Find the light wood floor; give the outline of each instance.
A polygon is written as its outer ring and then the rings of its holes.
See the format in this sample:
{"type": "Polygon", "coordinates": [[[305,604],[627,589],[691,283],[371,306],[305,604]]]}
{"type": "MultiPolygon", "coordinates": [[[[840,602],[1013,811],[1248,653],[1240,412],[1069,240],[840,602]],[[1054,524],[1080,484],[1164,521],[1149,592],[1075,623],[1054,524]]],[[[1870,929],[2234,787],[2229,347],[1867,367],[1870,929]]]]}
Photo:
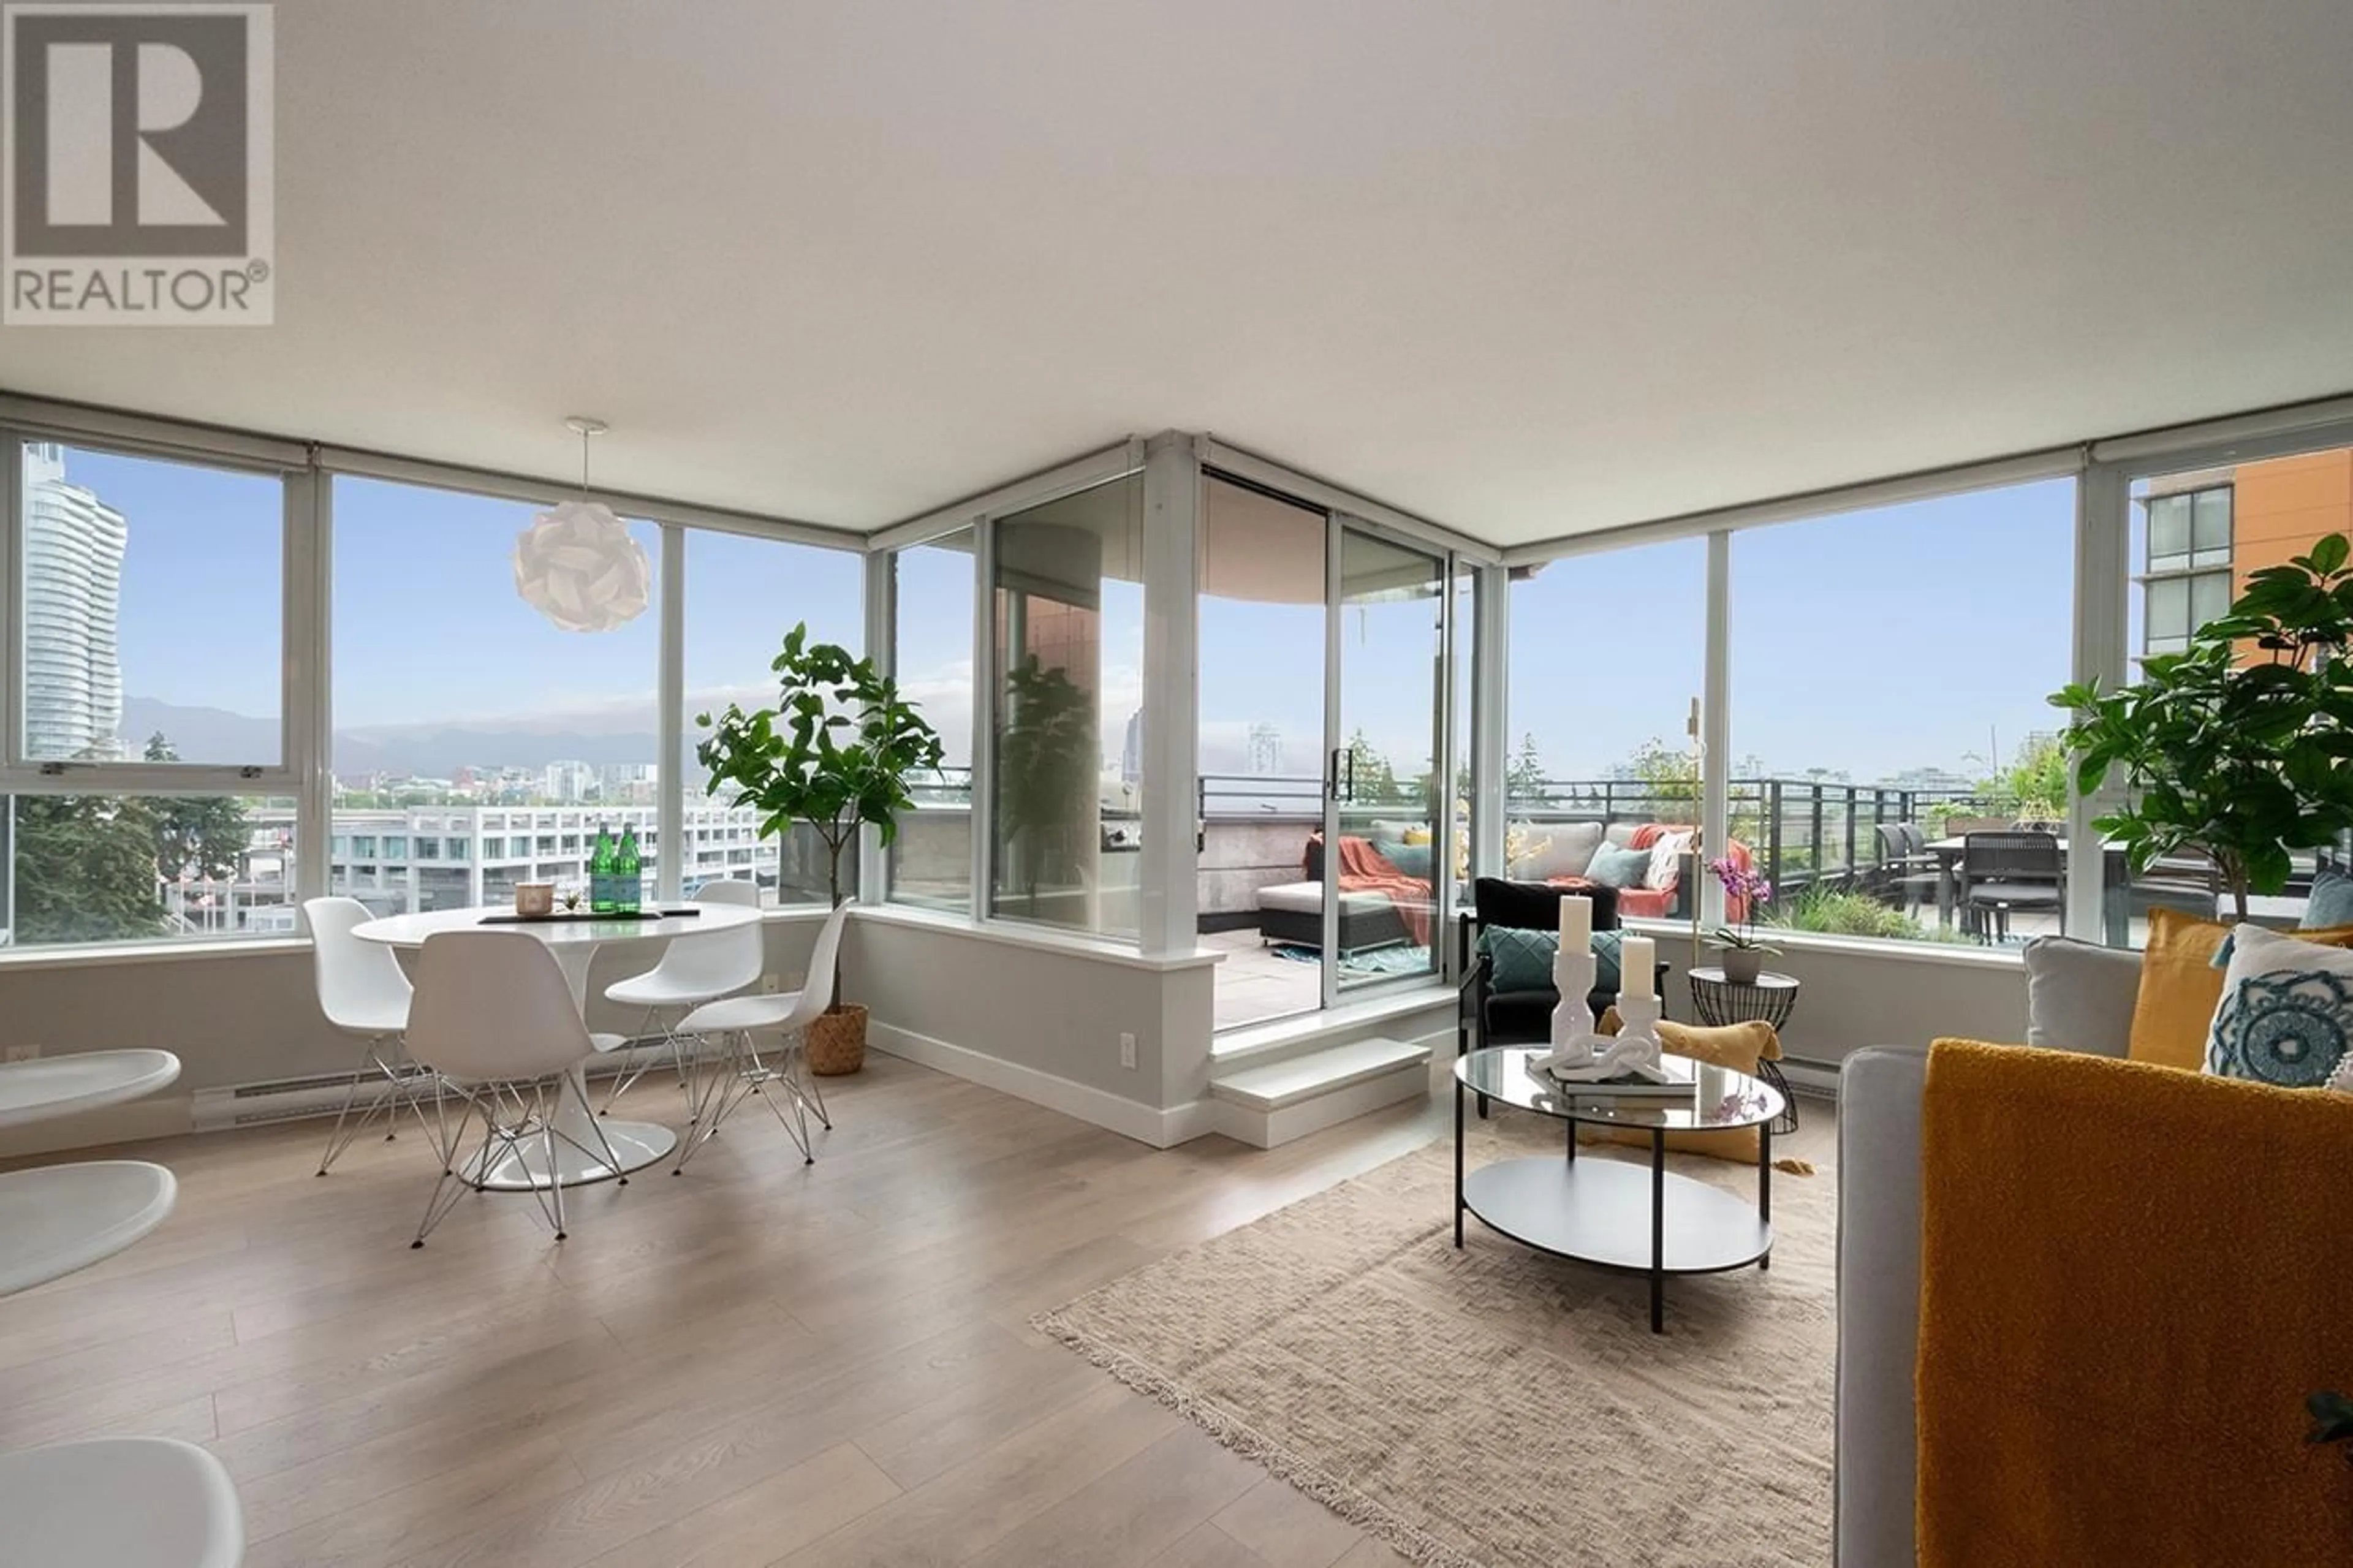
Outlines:
{"type": "MultiPolygon", "coordinates": [[[[1400,1107],[1269,1152],[1215,1139],[1162,1152],[887,1057],[865,1073],[829,1087],[837,1129],[808,1169],[754,1100],[679,1179],[663,1168],[572,1194],[569,1240],[556,1245],[527,1195],[468,1197],[420,1252],[407,1247],[430,1182],[422,1139],[358,1144],[328,1178],[312,1177],[322,1124],[177,1140],[140,1149],[180,1175],[179,1210],[153,1238],[104,1266],[0,1304],[0,1448],[99,1433],[167,1433],[207,1445],[237,1477],[256,1568],[299,1564],[747,1565],[983,1564],[989,1568],[1375,1568],[1398,1557],[1025,1325],[1031,1313],[1391,1158],[1444,1130],[1440,1105],[1400,1107]]],[[[636,1117],[678,1121],[679,1091],[649,1079],[624,1104],[636,1117]]]]}

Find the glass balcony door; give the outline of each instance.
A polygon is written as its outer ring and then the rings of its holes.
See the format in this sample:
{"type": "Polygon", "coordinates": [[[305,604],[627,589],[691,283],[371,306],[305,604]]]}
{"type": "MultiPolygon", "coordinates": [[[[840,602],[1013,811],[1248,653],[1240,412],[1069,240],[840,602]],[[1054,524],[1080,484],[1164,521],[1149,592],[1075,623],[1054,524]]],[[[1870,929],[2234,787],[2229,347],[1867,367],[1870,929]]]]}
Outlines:
{"type": "Polygon", "coordinates": [[[1446,779],[1448,563],[1443,553],[1335,513],[1328,534],[1325,775],[1324,812],[1324,1000],[1327,1006],[1366,987],[1430,978],[1442,967],[1443,898],[1459,853],[1446,779]]]}

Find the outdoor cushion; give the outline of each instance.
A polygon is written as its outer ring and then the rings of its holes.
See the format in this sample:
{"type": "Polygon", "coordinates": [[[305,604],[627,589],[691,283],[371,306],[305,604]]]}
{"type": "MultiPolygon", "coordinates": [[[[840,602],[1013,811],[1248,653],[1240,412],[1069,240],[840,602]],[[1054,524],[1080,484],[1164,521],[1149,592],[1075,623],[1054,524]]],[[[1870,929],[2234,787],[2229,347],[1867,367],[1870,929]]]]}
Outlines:
{"type": "Polygon", "coordinates": [[[1375,850],[1406,877],[1426,881],[1430,879],[1433,850],[1425,835],[1422,842],[1405,842],[1377,838],[1372,841],[1375,850]]]}
{"type": "MultiPolygon", "coordinates": [[[[1310,915],[1319,913],[1323,907],[1323,889],[1321,882],[1301,882],[1270,886],[1258,890],[1256,901],[1259,909],[1310,915]]],[[[1371,910],[1393,907],[1392,901],[1386,894],[1376,892],[1345,892],[1341,894],[1341,905],[1345,910],[1371,910]]]]}
{"type": "Polygon", "coordinates": [[[1597,823],[1564,823],[1549,825],[1542,830],[1546,836],[1514,867],[1515,876],[1527,879],[1545,880],[1584,878],[1603,839],[1603,826],[1597,823]]]}
{"type": "Polygon", "coordinates": [[[1649,849],[1616,849],[1605,847],[1597,851],[1586,874],[1598,885],[1613,889],[1639,889],[1644,887],[1652,859],[1649,849]]]}
{"type": "Polygon", "coordinates": [[[2038,903],[2055,905],[2060,901],[2060,890],[2051,884],[1989,881],[1970,884],[1968,894],[1972,900],[1998,901],[2017,904],[2038,903]]]}

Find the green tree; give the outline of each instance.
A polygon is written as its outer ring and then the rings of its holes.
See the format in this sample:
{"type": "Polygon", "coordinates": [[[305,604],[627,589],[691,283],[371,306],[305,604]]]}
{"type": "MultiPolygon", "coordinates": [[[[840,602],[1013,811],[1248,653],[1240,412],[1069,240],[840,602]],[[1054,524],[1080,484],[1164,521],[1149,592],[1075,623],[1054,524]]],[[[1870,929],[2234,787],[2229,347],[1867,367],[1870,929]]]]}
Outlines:
{"type": "Polygon", "coordinates": [[[2184,652],[2149,657],[2137,683],[2112,691],[2073,683],[2049,699],[2073,718],[2059,742],[2077,757],[2077,786],[2088,795],[2118,774],[2126,800],[2094,825],[2123,846],[2135,875],[2161,856],[2190,851],[2211,858],[2243,921],[2250,895],[2282,892],[2294,872],[2293,851],[2329,847],[2353,827],[2353,547],[2342,533],[2327,535],[2288,563],[2256,571],[2229,613],[2194,631],[2184,652]],[[2261,657],[2242,663],[2250,647],[2261,657]]]}
{"type": "Polygon", "coordinates": [[[1655,736],[1640,744],[1630,762],[1634,776],[1646,786],[1649,799],[1655,804],[1696,804],[1699,794],[1699,770],[1697,759],[1690,750],[1671,745],[1664,740],[1655,736]]]}
{"type": "Polygon", "coordinates": [[[1350,800],[1359,805],[1389,805],[1408,802],[1409,794],[1397,778],[1393,765],[1372,746],[1361,727],[1351,737],[1347,745],[1348,771],[1344,781],[1350,789],[1350,800]]]}
{"type": "MultiPolygon", "coordinates": [[[[230,879],[238,874],[252,830],[243,803],[233,795],[159,799],[148,804],[154,828],[154,864],[158,875],[170,881],[180,878],[230,879]]],[[[150,737],[143,753],[147,763],[178,762],[178,752],[161,731],[150,737]]]]}
{"type": "Polygon", "coordinates": [[[165,914],[158,898],[156,850],[157,830],[153,803],[134,797],[20,795],[16,800],[14,940],[21,944],[130,940],[160,934],[165,914]]]}
{"type": "Polygon", "coordinates": [[[1524,733],[1506,771],[1507,799],[1535,802],[1544,795],[1545,771],[1535,739],[1531,731],[1524,733]]]}

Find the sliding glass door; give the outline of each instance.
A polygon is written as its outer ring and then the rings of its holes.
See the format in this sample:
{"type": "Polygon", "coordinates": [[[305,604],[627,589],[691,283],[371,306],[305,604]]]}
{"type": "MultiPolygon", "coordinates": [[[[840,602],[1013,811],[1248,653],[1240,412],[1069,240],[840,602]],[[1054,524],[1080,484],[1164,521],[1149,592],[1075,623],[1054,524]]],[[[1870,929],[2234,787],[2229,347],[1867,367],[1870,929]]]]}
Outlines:
{"type": "Polygon", "coordinates": [[[1363,986],[1433,975],[1442,967],[1442,896],[1463,847],[1456,844],[1448,768],[1448,563],[1443,553],[1335,513],[1328,533],[1324,817],[1323,832],[1324,998],[1326,1006],[1363,986]]]}

